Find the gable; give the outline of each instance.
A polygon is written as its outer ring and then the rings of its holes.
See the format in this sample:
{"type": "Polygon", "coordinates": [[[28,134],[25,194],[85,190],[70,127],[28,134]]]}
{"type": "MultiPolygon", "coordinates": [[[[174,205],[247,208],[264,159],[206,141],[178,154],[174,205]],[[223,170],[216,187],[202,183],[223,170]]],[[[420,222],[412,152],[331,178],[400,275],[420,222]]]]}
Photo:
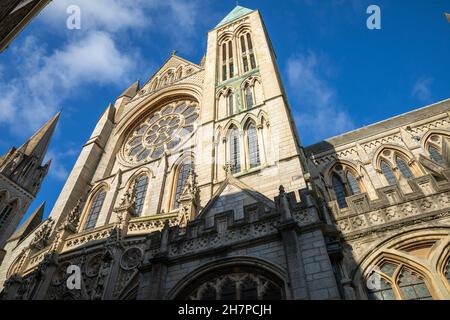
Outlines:
{"type": "Polygon", "coordinates": [[[175,55],[176,54],[172,54],[169,58],[158,70],[147,82],[142,89],[144,91],[151,91],[173,83],[178,81],[191,75],[201,70],[202,70],[200,66],[175,55]]]}
{"type": "Polygon", "coordinates": [[[229,176],[222,184],[202,211],[199,217],[210,219],[214,217],[215,215],[227,212],[233,211],[235,221],[244,218],[244,214],[245,208],[250,207],[257,204],[266,209],[274,209],[275,205],[273,201],[234,178],[229,176]]]}

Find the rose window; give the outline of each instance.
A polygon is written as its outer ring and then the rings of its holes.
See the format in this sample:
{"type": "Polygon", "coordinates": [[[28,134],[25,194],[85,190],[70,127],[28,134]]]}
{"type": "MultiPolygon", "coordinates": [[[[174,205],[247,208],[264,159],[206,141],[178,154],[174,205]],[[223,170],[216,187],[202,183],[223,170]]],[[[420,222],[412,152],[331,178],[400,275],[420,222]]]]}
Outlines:
{"type": "Polygon", "coordinates": [[[178,101],[165,106],[157,112],[145,118],[131,133],[128,138],[124,148],[124,155],[126,160],[133,163],[137,163],[157,159],[163,155],[165,151],[173,150],[185,142],[191,135],[194,131],[195,125],[195,121],[199,118],[197,103],[190,101],[178,101]]]}

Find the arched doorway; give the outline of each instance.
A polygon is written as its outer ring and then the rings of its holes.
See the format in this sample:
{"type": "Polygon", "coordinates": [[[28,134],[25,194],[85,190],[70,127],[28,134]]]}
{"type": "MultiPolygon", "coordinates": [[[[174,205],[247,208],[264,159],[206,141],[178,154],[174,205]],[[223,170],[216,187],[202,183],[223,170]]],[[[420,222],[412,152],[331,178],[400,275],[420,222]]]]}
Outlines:
{"type": "Polygon", "coordinates": [[[227,263],[215,263],[211,266],[203,268],[199,271],[185,278],[188,281],[182,281],[183,285],[177,291],[173,296],[175,300],[281,300],[285,299],[285,284],[280,275],[267,268],[267,263],[254,263],[257,261],[238,261],[234,260],[227,263]]]}

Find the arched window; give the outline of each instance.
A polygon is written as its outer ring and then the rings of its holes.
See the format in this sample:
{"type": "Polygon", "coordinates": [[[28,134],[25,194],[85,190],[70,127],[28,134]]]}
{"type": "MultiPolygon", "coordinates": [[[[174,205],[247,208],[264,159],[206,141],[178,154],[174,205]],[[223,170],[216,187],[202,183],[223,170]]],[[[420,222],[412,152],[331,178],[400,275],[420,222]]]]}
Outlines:
{"type": "Polygon", "coordinates": [[[233,115],[235,113],[234,110],[234,96],[232,92],[229,92],[228,99],[228,108],[229,116],[233,115]]]}
{"type": "Polygon", "coordinates": [[[372,300],[396,300],[391,284],[385,279],[384,278],[380,278],[380,280],[379,284],[380,284],[379,288],[375,288],[371,290],[369,290],[368,295],[369,299],[372,300]]]}
{"type": "Polygon", "coordinates": [[[348,206],[346,200],[346,196],[345,187],[340,177],[336,174],[334,174],[332,178],[332,184],[336,197],[336,199],[340,208],[347,208],[348,206]]]}
{"type": "Polygon", "coordinates": [[[252,108],[254,103],[253,98],[252,87],[251,89],[250,85],[247,85],[244,90],[246,105],[247,110],[252,108]]]}
{"type": "Polygon", "coordinates": [[[450,258],[449,258],[446,265],[445,272],[445,276],[449,284],[450,284],[450,258]]]}
{"type": "Polygon", "coordinates": [[[247,129],[247,139],[250,164],[250,168],[254,168],[260,166],[261,163],[260,158],[259,147],[258,142],[257,131],[255,125],[251,122],[247,129]]]}
{"type": "Polygon", "coordinates": [[[93,201],[88,214],[85,225],[84,230],[89,230],[94,228],[98,219],[99,215],[105,199],[106,195],[106,190],[101,190],[103,191],[98,192],[93,201]]]}
{"type": "Polygon", "coordinates": [[[399,276],[398,281],[398,286],[403,300],[432,300],[431,294],[428,289],[422,276],[408,269],[404,268],[399,276]]]}
{"type": "Polygon", "coordinates": [[[409,167],[402,158],[401,158],[397,156],[396,159],[396,164],[401,173],[406,179],[410,179],[414,178],[414,176],[411,171],[409,167]]]}
{"type": "Polygon", "coordinates": [[[186,159],[186,160],[182,162],[179,166],[178,171],[178,175],[176,181],[175,198],[174,196],[173,207],[175,209],[179,209],[180,205],[179,201],[188,178],[189,174],[193,168],[193,164],[191,159],[186,159]]]}
{"type": "Polygon", "coordinates": [[[352,193],[353,194],[360,194],[361,192],[361,190],[359,185],[355,177],[354,177],[352,173],[348,172],[347,175],[347,180],[352,193]]]}
{"type": "Polygon", "coordinates": [[[234,76],[234,69],[233,52],[233,48],[232,41],[229,41],[222,44],[222,81],[233,78],[234,76]]]}
{"type": "Polygon", "coordinates": [[[186,299],[191,300],[226,300],[230,301],[251,300],[282,300],[284,297],[283,283],[271,274],[267,272],[260,272],[256,266],[251,268],[247,267],[234,267],[220,271],[195,280],[183,290],[176,298],[176,300],[186,299]]]}
{"type": "Polygon", "coordinates": [[[182,78],[182,68],[179,68],[177,71],[176,76],[176,80],[178,80],[182,78]]]}
{"type": "Polygon", "coordinates": [[[4,207],[0,213],[0,229],[2,229],[5,224],[6,223],[14,208],[14,204],[13,203],[9,203],[4,207]]]}
{"type": "Polygon", "coordinates": [[[242,60],[244,73],[254,69],[256,68],[256,63],[251,36],[248,32],[247,34],[241,35],[240,39],[242,55],[242,60]]]}
{"type": "Polygon", "coordinates": [[[394,185],[398,182],[397,181],[391,167],[384,161],[381,161],[381,166],[380,164],[381,170],[389,185],[394,185]]]}
{"type": "Polygon", "coordinates": [[[368,289],[368,297],[372,300],[432,300],[431,294],[423,276],[400,263],[391,261],[386,261],[376,268],[371,268],[373,271],[370,276],[370,282],[374,284],[379,284],[379,287],[368,289]]]}
{"type": "Polygon", "coordinates": [[[229,141],[230,155],[230,162],[232,166],[231,172],[233,173],[237,173],[241,171],[240,156],[240,141],[239,132],[237,128],[233,127],[230,132],[230,137],[229,135],[230,143],[229,141]]]}
{"type": "Polygon", "coordinates": [[[134,190],[135,194],[135,213],[137,216],[141,216],[142,214],[143,209],[145,201],[147,189],[148,187],[148,176],[146,175],[142,175],[135,180],[134,190]]]}
{"type": "Polygon", "coordinates": [[[433,146],[429,146],[428,150],[431,158],[433,160],[439,164],[442,165],[444,164],[444,160],[441,154],[437,148],[433,146]]]}

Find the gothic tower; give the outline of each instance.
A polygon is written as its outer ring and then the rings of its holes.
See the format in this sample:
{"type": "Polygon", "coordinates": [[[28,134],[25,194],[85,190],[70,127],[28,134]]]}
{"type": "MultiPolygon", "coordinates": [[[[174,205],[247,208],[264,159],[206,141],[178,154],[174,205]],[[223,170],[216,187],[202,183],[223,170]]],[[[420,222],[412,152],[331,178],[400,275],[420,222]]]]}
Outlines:
{"type": "Polygon", "coordinates": [[[50,161],[44,163],[44,158],[59,117],[59,112],[41,128],[27,141],[22,146],[17,149],[13,147],[0,158],[0,248],[3,248],[5,243],[14,232],[27,210],[31,203],[35,198],[49,169],[50,161]]]}

